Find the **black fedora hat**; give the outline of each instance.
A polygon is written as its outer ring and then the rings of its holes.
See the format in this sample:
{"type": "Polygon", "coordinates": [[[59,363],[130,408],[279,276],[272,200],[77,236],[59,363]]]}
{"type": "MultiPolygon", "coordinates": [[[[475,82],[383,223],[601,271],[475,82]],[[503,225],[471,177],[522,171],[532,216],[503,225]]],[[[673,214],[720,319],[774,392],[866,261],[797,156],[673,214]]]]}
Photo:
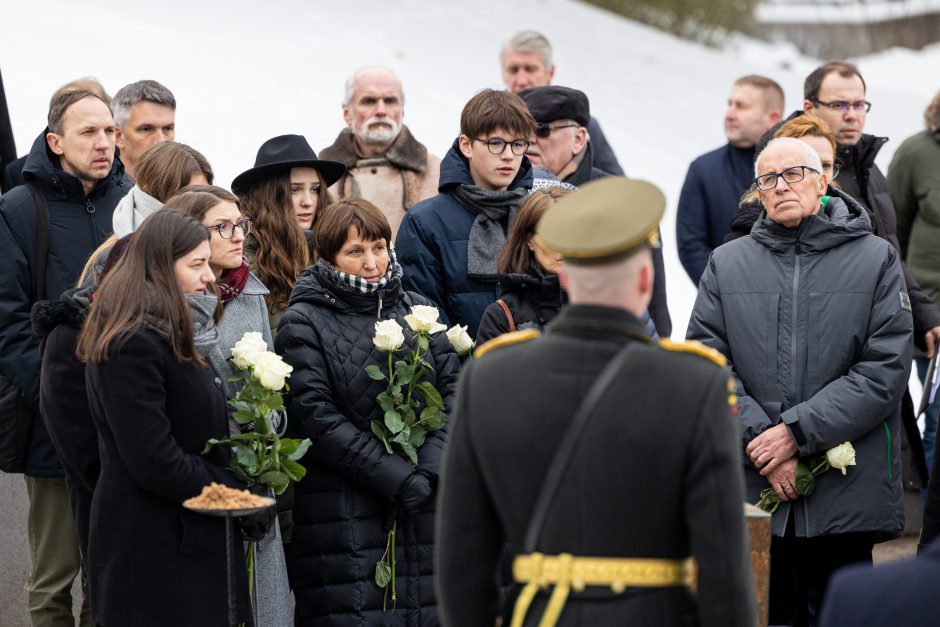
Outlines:
{"type": "Polygon", "coordinates": [[[281,135],[268,140],[262,144],[257,154],[254,167],[237,176],[233,181],[231,187],[234,193],[244,193],[255,183],[276,172],[297,167],[309,167],[317,170],[326,185],[330,186],[346,174],[346,166],[339,162],[327,160],[320,160],[305,138],[300,135],[281,135]]]}

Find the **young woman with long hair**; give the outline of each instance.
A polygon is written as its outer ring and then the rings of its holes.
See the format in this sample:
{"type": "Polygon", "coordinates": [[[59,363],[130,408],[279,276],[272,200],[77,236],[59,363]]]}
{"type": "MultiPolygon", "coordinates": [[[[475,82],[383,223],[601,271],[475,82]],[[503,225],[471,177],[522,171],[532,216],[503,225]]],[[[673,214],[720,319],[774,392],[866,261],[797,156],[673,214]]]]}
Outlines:
{"type": "MultiPolygon", "coordinates": [[[[251,222],[242,215],[237,197],[226,190],[213,186],[190,186],[169,200],[164,209],[181,212],[199,221],[210,233],[210,264],[219,291],[223,312],[217,325],[219,337],[216,347],[208,352],[208,360],[223,380],[227,394],[231,399],[237,391],[236,384],[227,380],[238,373],[232,369],[230,359],[234,345],[247,332],[260,332],[271,351],[273,345],[264,298],[269,292],[264,285],[250,273],[243,249],[246,238],[251,231],[251,222]]],[[[274,525],[255,546],[255,572],[253,597],[255,601],[255,624],[261,627],[278,627],[292,624],[292,612],[285,557],[278,525],[274,525]]],[[[230,432],[234,435],[252,427],[239,425],[234,421],[229,421],[230,432]]],[[[275,428],[282,432],[286,425],[282,414],[273,420],[275,428]]],[[[280,509],[290,508],[290,496],[278,499],[280,509]]]]}
{"type": "Polygon", "coordinates": [[[316,260],[308,240],[321,211],[334,202],[327,188],[344,175],[347,169],[341,163],[319,159],[304,137],[297,135],[283,135],[267,140],[259,149],[254,166],[234,179],[232,189],[240,197],[245,213],[252,221],[254,230],[247,238],[246,249],[251,270],[270,291],[267,300],[272,333],[276,332],[281,315],[287,307],[289,296],[301,271],[316,260]]]}
{"type": "MultiPolygon", "coordinates": [[[[101,282],[78,341],[77,356],[86,362],[86,378],[91,414],[99,433],[102,466],[92,505],[88,558],[89,584],[95,623],[104,626],[219,626],[226,623],[226,533],[223,519],[201,515],[183,508],[182,502],[213,481],[244,488],[226,468],[229,452],[218,446],[205,455],[201,454],[207,440],[228,435],[226,399],[220,378],[206,362],[207,351],[216,341],[217,298],[211,288],[214,278],[209,262],[211,250],[207,228],[193,218],[171,211],[156,211],[140,225],[123,256],[101,282]]],[[[244,566],[237,559],[231,574],[235,583],[238,621],[245,621],[250,615],[244,566]]],[[[229,549],[241,553],[241,539],[236,537],[229,549]]]]}

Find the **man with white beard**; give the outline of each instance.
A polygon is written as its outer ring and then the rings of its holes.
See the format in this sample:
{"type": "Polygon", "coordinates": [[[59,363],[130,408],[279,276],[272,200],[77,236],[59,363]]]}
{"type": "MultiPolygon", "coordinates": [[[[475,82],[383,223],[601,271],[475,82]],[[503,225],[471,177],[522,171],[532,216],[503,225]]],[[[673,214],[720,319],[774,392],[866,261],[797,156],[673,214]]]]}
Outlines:
{"type": "Polygon", "coordinates": [[[331,190],[337,198],[352,197],[364,198],[379,207],[388,219],[395,237],[406,212],[412,205],[437,194],[440,165],[440,159],[429,153],[425,147],[413,137],[408,128],[402,124],[404,99],[401,82],[392,70],[382,67],[366,67],[355,71],[346,83],[343,113],[347,128],[343,129],[333,144],[321,151],[321,158],[342,162],[347,168],[347,174],[332,186],[331,190]]]}

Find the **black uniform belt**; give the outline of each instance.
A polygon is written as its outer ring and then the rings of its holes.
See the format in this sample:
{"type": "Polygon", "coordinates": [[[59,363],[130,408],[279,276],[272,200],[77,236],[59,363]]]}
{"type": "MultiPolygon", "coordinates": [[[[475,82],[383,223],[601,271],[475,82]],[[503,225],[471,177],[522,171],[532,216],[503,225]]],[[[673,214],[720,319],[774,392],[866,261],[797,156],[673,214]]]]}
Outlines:
{"type": "Polygon", "coordinates": [[[513,563],[513,575],[516,582],[525,584],[516,602],[510,627],[521,627],[529,607],[540,588],[555,586],[538,627],[553,627],[557,622],[571,589],[582,591],[588,586],[609,586],[614,593],[621,593],[628,587],[662,587],[691,585],[694,579],[694,563],[691,558],[683,559],[580,557],[565,553],[555,556],[547,556],[540,553],[516,556],[513,563]]]}

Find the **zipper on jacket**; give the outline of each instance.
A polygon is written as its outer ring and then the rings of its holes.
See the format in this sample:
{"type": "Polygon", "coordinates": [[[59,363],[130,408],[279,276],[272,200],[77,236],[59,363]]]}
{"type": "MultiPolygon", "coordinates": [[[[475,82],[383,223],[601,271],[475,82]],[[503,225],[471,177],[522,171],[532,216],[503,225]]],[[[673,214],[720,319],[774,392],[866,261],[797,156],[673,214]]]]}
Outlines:
{"type": "MultiPolygon", "coordinates": [[[[799,239],[795,244],[794,269],[792,282],[791,303],[791,326],[790,349],[790,359],[791,399],[797,398],[798,386],[797,377],[795,376],[796,368],[797,346],[798,291],[800,272],[800,257],[801,253],[799,239]]],[[[809,518],[805,500],[807,499],[803,499],[802,508],[804,519],[805,533],[809,534],[809,518]]]]}
{"type": "Polygon", "coordinates": [[[383,305],[383,297],[379,295],[378,299],[378,303],[377,318],[381,320],[381,316],[383,305]]]}

